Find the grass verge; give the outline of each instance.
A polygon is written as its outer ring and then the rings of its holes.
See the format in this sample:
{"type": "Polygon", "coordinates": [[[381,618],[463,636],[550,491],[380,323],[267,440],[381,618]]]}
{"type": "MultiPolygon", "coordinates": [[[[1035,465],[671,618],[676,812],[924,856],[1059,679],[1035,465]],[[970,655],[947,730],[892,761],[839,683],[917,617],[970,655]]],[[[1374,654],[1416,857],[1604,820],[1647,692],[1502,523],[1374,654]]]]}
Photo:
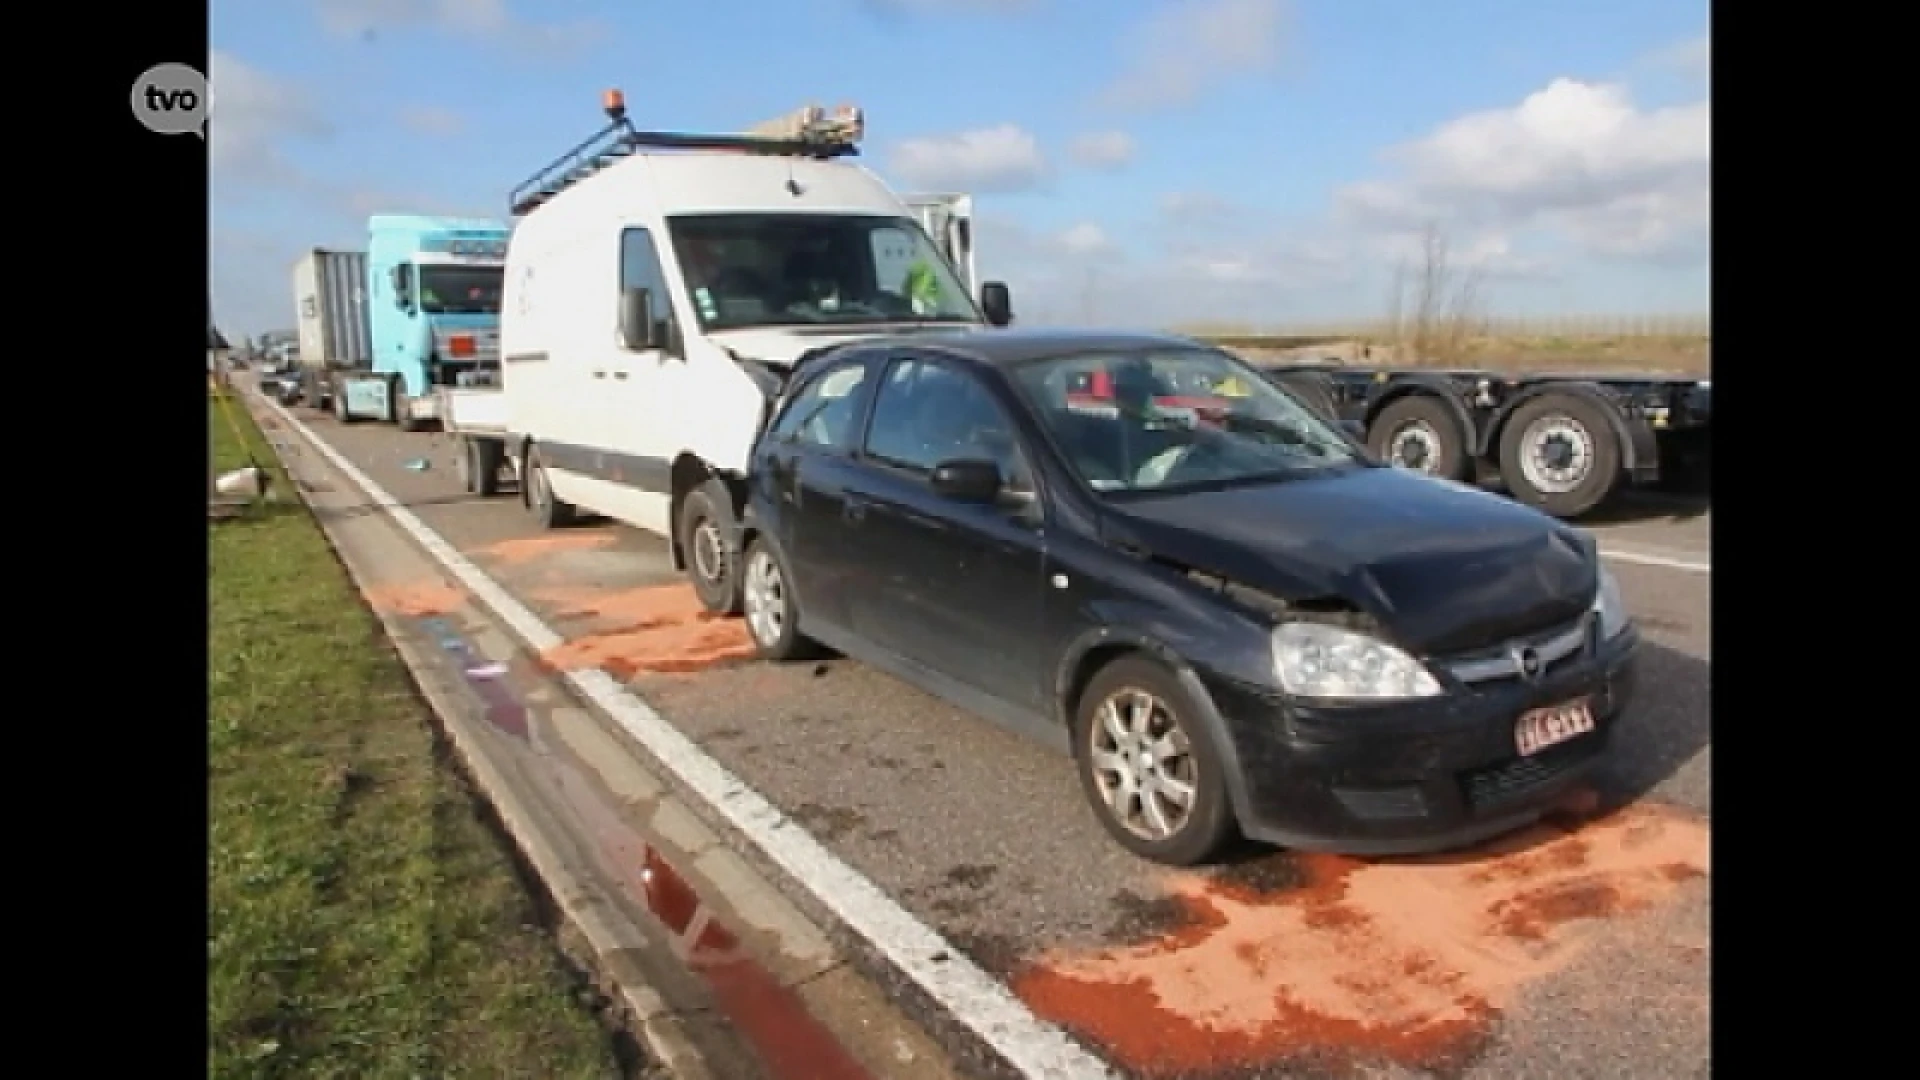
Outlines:
{"type": "MultiPolygon", "coordinates": [[[[233,415],[262,462],[274,470],[276,501],[256,505],[234,520],[210,524],[209,1076],[213,1077],[618,1077],[627,1072],[595,1014],[596,995],[561,957],[504,844],[481,818],[461,775],[451,767],[402,664],[244,409],[232,400],[233,415]]],[[[218,469],[246,465],[246,452],[210,397],[218,469]]]]}

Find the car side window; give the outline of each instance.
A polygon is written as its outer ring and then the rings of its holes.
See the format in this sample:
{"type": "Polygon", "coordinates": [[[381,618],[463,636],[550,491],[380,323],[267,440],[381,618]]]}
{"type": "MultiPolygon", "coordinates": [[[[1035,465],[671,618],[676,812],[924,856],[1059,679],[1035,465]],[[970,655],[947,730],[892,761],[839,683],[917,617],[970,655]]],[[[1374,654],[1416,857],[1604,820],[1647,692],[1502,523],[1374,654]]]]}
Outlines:
{"type": "Polygon", "coordinates": [[[622,293],[631,288],[642,288],[648,290],[650,317],[657,322],[672,318],[668,290],[655,243],[649,231],[641,227],[628,227],[622,231],[620,242],[620,275],[619,286],[622,293]]]}
{"type": "Polygon", "coordinates": [[[926,473],[942,462],[962,459],[993,460],[1011,489],[1030,489],[1030,473],[1020,449],[1013,420],[978,377],[935,361],[913,358],[894,361],[879,387],[863,451],[871,458],[914,472],[926,473]]]}
{"type": "Polygon", "coordinates": [[[812,379],[786,406],[768,433],[773,440],[834,449],[850,449],[854,434],[853,425],[858,416],[862,388],[868,381],[869,365],[863,361],[853,361],[832,369],[812,379]]]}

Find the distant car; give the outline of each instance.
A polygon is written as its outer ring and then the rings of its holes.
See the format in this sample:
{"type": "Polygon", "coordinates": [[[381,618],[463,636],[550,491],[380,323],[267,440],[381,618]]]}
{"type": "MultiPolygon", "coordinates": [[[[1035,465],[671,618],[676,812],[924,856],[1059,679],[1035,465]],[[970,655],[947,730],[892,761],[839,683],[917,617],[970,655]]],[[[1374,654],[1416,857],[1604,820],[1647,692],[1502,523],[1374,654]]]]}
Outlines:
{"type": "Polygon", "coordinates": [[[1600,755],[1630,694],[1638,634],[1589,536],[1502,497],[1386,466],[1291,395],[1222,350],[1174,336],[1003,330],[898,337],[839,347],[802,363],[786,383],[755,449],[744,525],[744,616],[761,655],[792,659],[818,643],[874,665],[968,709],[1071,750],[1087,797],[1110,835],[1138,856],[1179,866],[1209,860],[1234,830],[1282,846],[1369,855],[1435,850],[1467,844],[1538,819],[1600,755]]]}

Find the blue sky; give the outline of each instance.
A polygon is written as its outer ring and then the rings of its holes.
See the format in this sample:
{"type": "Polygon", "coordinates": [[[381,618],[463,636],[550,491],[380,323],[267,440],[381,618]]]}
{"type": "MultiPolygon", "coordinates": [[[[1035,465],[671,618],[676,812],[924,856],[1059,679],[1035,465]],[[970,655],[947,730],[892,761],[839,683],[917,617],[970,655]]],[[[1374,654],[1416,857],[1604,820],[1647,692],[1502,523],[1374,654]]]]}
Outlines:
{"type": "Polygon", "coordinates": [[[525,0],[212,0],[212,274],[216,318],[237,334],[291,322],[290,265],[306,247],[359,247],[367,213],[422,211],[502,217],[508,189],[597,127],[599,92],[618,85],[641,127],[728,132],[806,104],[857,103],[867,111],[866,161],[898,189],[975,192],[982,275],[1009,280],[1024,319],[1107,323],[1222,321],[1258,325],[1385,314],[1396,268],[1418,261],[1423,237],[1444,237],[1454,278],[1475,281],[1479,306],[1493,314],[1704,312],[1707,294],[1707,15],[1704,0],[525,0]]]}

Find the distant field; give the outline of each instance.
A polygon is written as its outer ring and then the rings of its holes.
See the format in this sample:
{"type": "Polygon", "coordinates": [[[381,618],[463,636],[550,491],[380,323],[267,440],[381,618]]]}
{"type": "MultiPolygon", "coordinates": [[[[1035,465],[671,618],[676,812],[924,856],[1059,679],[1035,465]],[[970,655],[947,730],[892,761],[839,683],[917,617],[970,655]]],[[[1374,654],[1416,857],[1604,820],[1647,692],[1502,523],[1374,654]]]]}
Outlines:
{"type": "MultiPolygon", "coordinates": [[[[1458,356],[1430,362],[1430,366],[1479,366],[1502,370],[1555,370],[1648,371],[1706,375],[1710,365],[1710,336],[1704,316],[1613,316],[1574,318],[1489,320],[1485,332],[1463,344],[1458,356]]],[[[1376,325],[1357,323],[1267,328],[1223,326],[1187,326],[1180,330],[1259,358],[1329,359],[1351,364],[1418,365],[1418,360],[1398,358],[1388,335],[1376,325]]]]}

